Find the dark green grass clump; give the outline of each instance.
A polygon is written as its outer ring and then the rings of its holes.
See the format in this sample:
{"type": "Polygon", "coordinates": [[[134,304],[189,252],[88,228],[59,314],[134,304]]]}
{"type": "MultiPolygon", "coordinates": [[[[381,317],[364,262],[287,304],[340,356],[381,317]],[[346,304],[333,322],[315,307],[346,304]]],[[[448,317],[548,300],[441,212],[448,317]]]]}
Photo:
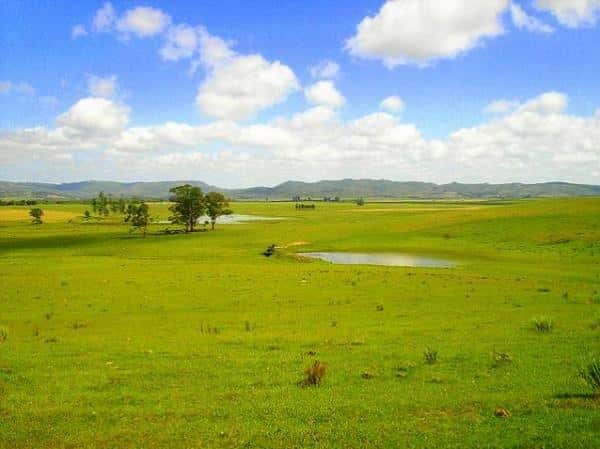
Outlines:
{"type": "Polygon", "coordinates": [[[600,360],[596,360],[591,363],[585,368],[580,371],[580,376],[586,383],[594,392],[596,394],[600,394],[600,360]]]}

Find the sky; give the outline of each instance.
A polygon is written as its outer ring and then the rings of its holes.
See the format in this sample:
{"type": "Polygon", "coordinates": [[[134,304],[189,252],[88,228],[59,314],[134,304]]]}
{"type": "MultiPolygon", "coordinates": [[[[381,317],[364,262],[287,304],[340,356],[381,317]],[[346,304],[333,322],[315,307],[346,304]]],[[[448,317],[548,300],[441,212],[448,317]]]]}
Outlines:
{"type": "Polygon", "coordinates": [[[270,186],[288,180],[363,178],[437,182],[534,182],[557,181],[600,184],[600,0],[314,0],[91,1],[41,0],[3,0],[0,4],[0,181],[68,182],[87,180],[148,181],[194,179],[225,187],[270,186]]]}

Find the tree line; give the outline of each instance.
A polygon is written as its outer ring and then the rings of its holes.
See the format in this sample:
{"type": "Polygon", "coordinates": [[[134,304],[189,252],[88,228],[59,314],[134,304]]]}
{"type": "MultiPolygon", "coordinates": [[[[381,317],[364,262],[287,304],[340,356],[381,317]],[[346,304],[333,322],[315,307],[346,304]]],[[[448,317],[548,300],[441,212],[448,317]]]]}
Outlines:
{"type": "MultiPolygon", "coordinates": [[[[171,215],[168,220],[173,224],[183,226],[183,232],[188,233],[195,231],[200,219],[205,216],[209,218],[204,225],[210,224],[214,231],[217,220],[220,216],[231,214],[228,200],[223,194],[216,192],[209,192],[204,194],[201,188],[187,184],[169,189],[170,196],[169,200],[173,203],[169,208],[171,215]]],[[[124,222],[131,224],[131,231],[142,231],[144,238],[147,233],[147,228],[151,220],[149,204],[143,201],[132,200],[128,202],[121,198],[117,200],[101,192],[91,203],[93,211],[101,217],[106,217],[111,213],[121,213],[124,217],[124,222]]],[[[91,214],[87,210],[83,218],[87,220],[91,218],[91,214]]]]}

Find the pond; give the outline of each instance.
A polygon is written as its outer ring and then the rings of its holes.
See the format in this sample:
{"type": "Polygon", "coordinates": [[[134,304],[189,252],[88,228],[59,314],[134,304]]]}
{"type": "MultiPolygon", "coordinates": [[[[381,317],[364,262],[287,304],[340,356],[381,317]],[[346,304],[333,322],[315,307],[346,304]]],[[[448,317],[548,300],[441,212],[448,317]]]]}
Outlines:
{"type": "MultiPolygon", "coordinates": [[[[217,224],[238,224],[253,221],[267,221],[280,220],[284,220],[287,218],[279,217],[272,217],[253,215],[233,214],[222,216],[217,218],[217,224]]],[[[202,224],[206,221],[211,221],[207,216],[205,216],[198,219],[197,223],[202,224]]],[[[159,224],[171,224],[171,222],[167,220],[161,220],[154,223],[159,224]]]]}
{"type": "Polygon", "coordinates": [[[326,261],[334,264],[353,265],[376,265],[381,266],[412,267],[447,268],[455,267],[457,263],[447,259],[428,257],[403,253],[358,253],[336,252],[312,252],[310,253],[299,253],[300,256],[326,261]]]}

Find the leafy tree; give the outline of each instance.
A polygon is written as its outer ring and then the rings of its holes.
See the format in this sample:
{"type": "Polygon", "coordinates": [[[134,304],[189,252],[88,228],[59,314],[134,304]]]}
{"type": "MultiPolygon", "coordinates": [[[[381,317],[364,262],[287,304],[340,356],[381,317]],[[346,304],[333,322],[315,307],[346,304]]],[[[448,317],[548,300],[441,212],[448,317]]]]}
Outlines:
{"type": "Polygon", "coordinates": [[[83,217],[85,221],[89,221],[91,217],[91,215],[89,211],[90,210],[86,210],[83,215],[83,217]]]}
{"type": "Polygon", "coordinates": [[[170,223],[184,225],[186,233],[193,232],[198,219],[204,215],[205,209],[204,196],[200,188],[187,184],[182,186],[175,187],[169,190],[173,194],[170,199],[173,203],[169,208],[173,215],[169,217],[170,223]]]}
{"type": "Polygon", "coordinates": [[[101,191],[97,198],[92,199],[92,208],[94,212],[100,215],[105,217],[109,215],[109,198],[101,191]]]}
{"type": "Polygon", "coordinates": [[[29,213],[29,214],[32,218],[32,224],[43,224],[42,217],[44,214],[43,210],[40,208],[32,208],[29,213]]]}
{"type": "Polygon", "coordinates": [[[228,201],[224,195],[220,193],[216,192],[209,192],[204,199],[206,210],[206,215],[210,218],[211,222],[211,229],[214,230],[217,218],[223,215],[228,215],[233,212],[229,209],[228,210],[229,205],[228,201]]]}
{"type": "Polygon", "coordinates": [[[360,198],[356,200],[356,204],[359,206],[364,206],[365,202],[363,198],[360,198]]]}
{"type": "Polygon", "coordinates": [[[140,203],[133,203],[129,204],[126,210],[126,215],[123,221],[131,223],[132,227],[132,231],[138,230],[142,232],[144,238],[146,237],[147,229],[148,224],[150,219],[149,214],[149,207],[146,203],[142,202],[140,203]]]}

